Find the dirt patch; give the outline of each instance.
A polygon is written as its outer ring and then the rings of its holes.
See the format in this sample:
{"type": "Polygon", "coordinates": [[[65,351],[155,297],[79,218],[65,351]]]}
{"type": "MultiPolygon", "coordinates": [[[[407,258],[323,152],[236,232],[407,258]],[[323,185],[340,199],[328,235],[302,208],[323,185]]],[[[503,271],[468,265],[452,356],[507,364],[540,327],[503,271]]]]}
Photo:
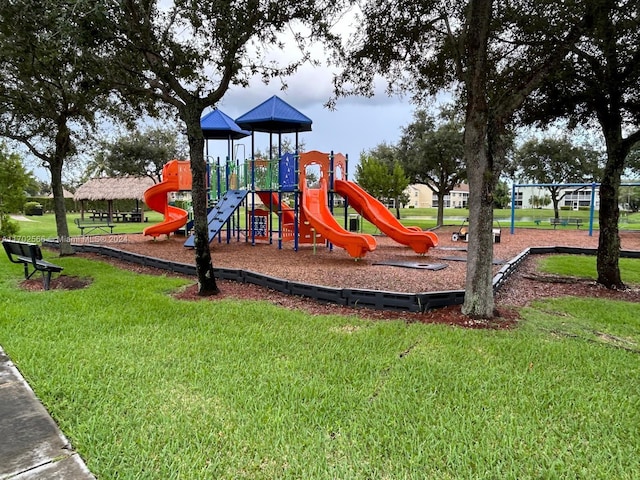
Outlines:
{"type": "MultiPolygon", "coordinates": [[[[93,280],[88,278],[82,278],[73,276],[61,275],[51,279],[50,284],[50,290],[75,290],[84,288],[92,283],[93,280]]],[[[36,277],[22,281],[20,285],[22,288],[28,291],[44,291],[44,285],[41,277],[36,277]]]]}
{"type": "Polygon", "coordinates": [[[502,308],[497,309],[497,317],[490,321],[475,321],[461,314],[461,306],[451,306],[432,310],[426,313],[384,311],[362,308],[354,308],[328,303],[324,303],[303,297],[288,295],[259,286],[239,283],[230,281],[217,281],[220,291],[218,295],[207,297],[201,297],[197,295],[197,285],[191,285],[174,296],[179,299],[193,301],[217,301],[221,299],[257,300],[265,301],[284,308],[295,310],[301,310],[312,315],[330,315],[353,316],[373,320],[388,320],[399,319],[411,323],[417,322],[424,323],[437,323],[463,326],[473,328],[510,328],[519,317],[514,309],[502,308]]]}

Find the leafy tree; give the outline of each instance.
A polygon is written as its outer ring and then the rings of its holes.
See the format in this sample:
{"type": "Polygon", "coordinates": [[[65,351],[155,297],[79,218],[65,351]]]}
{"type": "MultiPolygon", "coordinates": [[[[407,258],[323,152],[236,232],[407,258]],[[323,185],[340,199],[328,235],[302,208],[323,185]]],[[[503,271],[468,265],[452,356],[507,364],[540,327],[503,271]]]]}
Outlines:
{"type": "Polygon", "coordinates": [[[550,204],[551,202],[551,197],[548,195],[540,196],[536,195],[532,195],[529,199],[529,204],[530,204],[532,208],[541,208],[546,206],[550,204]]]}
{"type": "Polygon", "coordinates": [[[100,40],[94,33],[93,25],[100,9],[94,2],[82,1],[43,0],[36,2],[17,0],[4,0],[0,6],[0,74],[3,80],[0,84],[0,135],[23,143],[49,170],[54,198],[54,208],[61,255],[74,253],[69,241],[62,181],[63,165],[76,154],[84,132],[94,125],[95,112],[104,105],[106,94],[96,62],[101,48],[100,40]]]}
{"type": "Polygon", "coordinates": [[[26,196],[25,191],[34,180],[32,174],[26,171],[19,156],[14,153],[9,153],[5,144],[0,142],[0,237],[15,235],[18,230],[18,224],[10,220],[9,213],[21,211],[26,200],[26,196]]]}
{"type": "Polygon", "coordinates": [[[372,94],[375,77],[380,74],[387,78],[390,90],[410,91],[418,100],[446,88],[454,88],[465,108],[464,156],[469,184],[470,230],[465,295],[462,313],[479,318],[488,318],[494,315],[492,252],[493,199],[496,185],[504,167],[513,121],[524,101],[563,58],[579,37],[584,26],[583,3],[563,2],[510,2],[498,0],[476,0],[445,2],[430,0],[420,2],[369,0],[363,4],[357,32],[342,56],[346,71],[337,79],[336,91],[340,94],[372,94]]]}
{"type": "Polygon", "coordinates": [[[635,176],[636,178],[640,178],[640,142],[635,144],[630,151],[626,159],[626,167],[629,172],[631,176],[635,176]]]}
{"type": "Polygon", "coordinates": [[[394,164],[398,161],[400,154],[398,148],[394,145],[384,142],[377,145],[368,152],[370,157],[371,156],[375,158],[382,163],[387,166],[387,168],[391,170],[394,164]]]}
{"type": "Polygon", "coordinates": [[[529,182],[545,184],[550,193],[550,198],[553,204],[555,218],[559,218],[559,204],[566,193],[566,189],[560,184],[593,182],[599,172],[599,153],[586,147],[576,146],[566,136],[559,138],[529,139],[515,152],[515,163],[521,177],[529,182]]]}
{"type": "Polygon", "coordinates": [[[569,118],[570,124],[592,126],[595,120],[600,126],[606,146],[607,160],[603,170],[600,188],[599,230],[599,245],[597,255],[597,282],[609,288],[624,288],[618,264],[620,245],[618,225],[620,212],[618,202],[621,179],[627,157],[640,139],[640,85],[637,81],[640,75],[640,20],[637,0],[595,0],[585,3],[588,9],[589,28],[572,48],[571,52],[557,68],[527,105],[528,118],[544,123],[556,118],[569,118]]]}
{"type": "Polygon", "coordinates": [[[106,30],[114,33],[109,42],[115,56],[110,62],[111,69],[121,80],[119,90],[123,96],[134,95],[148,103],[159,103],[175,112],[185,127],[191,160],[196,269],[200,296],[217,293],[208,239],[207,200],[205,181],[204,140],[200,119],[205,108],[217,105],[231,85],[247,86],[250,76],[258,74],[266,80],[290,74],[309,56],[304,53],[309,38],[330,38],[331,14],[339,9],[340,2],[305,0],[270,2],[251,0],[243,2],[181,1],[172,2],[120,0],[110,12],[110,22],[106,30]],[[274,48],[283,48],[282,35],[295,30],[293,39],[302,53],[300,59],[289,64],[266,62],[266,53],[274,48]]]}
{"type": "Polygon", "coordinates": [[[388,169],[386,165],[375,157],[369,156],[362,152],[360,156],[360,160],[355,170],[355,181],[372,196],[381,201],[386,200],[386,193],[388,182],[388,169]]]}
{"type": "Polygon", "coordinates": [[[463,142],[463,126],[461,122],[457,121],[454,113],[448,108],[442,108],[440,118],[445,121],[438,125],[436,119],[423,110],[416,110],[413,122],[403,129],[403,133],[399,145],[401,162],[412,183],[421,183],[427,185],[438,198],[437,224],[441,226],[444,221],[444,199],[465,177],[463,142]]]}
{"type": "MultiPolygon", "coordinates": [[[[394,201],[396,212],[396,217],[400,218],[400,206],[408,201],[408,197],[405,191],[410,182],[403,169],[398,161],[389,162],[372,155],[373,150],[368,156],[362,153],[360,157],[360,164],[356,167],[355,178],[357,183],[371,195],[383,202],[394,201]]],[[[383,149],[382,152],[389,150],[383,149]]]]}
{"type": "Polygon", "coordinates": [[[510,200],[510,193],[508,185],[505,182],[501,181],[497,184],[495,191],[494,198],[494,208],[502,209],[508,207],[510,200]]]}
{"type": "Polygon", "coordinates": [[[38,179],[30,173],[29,176],[29,181],[25,188],[25,192],[27,196],[36,197],[44,194],[48,188],[49,192],[45,193],[47,194],[50,192],[50,188],[49,184],[45,182],[38,179]]]}
{"type": "Polygon", "coordinates": [[[409,179],[406,175],[402,166],[399,162],[396,162],[393,167],[390,178],[389,198],[393,199],[396,210],[396,218],[400,219],[400,208],[409,201],[409,195],[405,192],[410,183],[409,179]]]}
{"type": "MultiPolygon", "coordinates": [[[[292,153],[296,151],[296,147],[295,143],[292,139],[288,138],[282,138],[281,145],[271,145],[270,148],[271,155],[268,154],[269,149],[265,150],[264,152],[259,149],[256,150],[255,154],[255,158],[260,158],[265,159],[270,158],[272,159],[279,158],[279,150],[283,153],[290,152],[292,153]]],[[[298,152],[301,153],[306,151],[306,146],[304,140],[298,140],[298,152]]]]}
{"type": "Polygon", "coordinates": [[[640,211],[640,187],[633,187],[628,186],[621,188],[619,203],[624,206],[625,210],[635,213],[640,211]]]}
{"type": "Polygon", "coordinates": [[[156,183],[161,181],[162,167],[170,160],[187,158],[187,147],[179,142],[180,137],[175,128],[157,127],[141,131],[137,129],[112,141],[104,140],[100,142],[100,149],[85,170],[85,177],[89,178],[105,175],[114,177],[127,175],[138,176],[147,176],[153,179],[156,183]]]}

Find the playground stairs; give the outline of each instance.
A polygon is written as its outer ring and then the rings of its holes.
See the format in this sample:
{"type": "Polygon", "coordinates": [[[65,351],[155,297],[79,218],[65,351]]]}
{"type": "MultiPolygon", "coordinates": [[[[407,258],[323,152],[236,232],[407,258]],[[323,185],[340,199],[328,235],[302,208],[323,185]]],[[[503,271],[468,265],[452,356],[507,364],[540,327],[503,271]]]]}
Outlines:
{"type": "MultiPolygon", "coordinates": [[[[209,239],[210,243],[220,231],[224,225],[231,217],[235,211],[242,203],[248,194],[248,190],[228,190],[213,209],[208,213],[209,239]]],[[[185,247],[195,248],[195,237],[192,235],[184,242],[185,247]]]]}

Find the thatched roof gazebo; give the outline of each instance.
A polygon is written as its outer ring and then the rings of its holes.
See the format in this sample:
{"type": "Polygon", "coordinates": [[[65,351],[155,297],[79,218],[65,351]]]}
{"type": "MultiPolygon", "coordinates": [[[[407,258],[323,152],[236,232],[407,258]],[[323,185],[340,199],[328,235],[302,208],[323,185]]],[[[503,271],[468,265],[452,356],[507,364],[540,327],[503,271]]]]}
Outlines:
{"type": "Polygon", "coordinates": [[[114,178],[106,177],[94,178],[79,187],[76,191],[73,197],[75,201],[81,201],[81,218],[84,219],[84,201],[89,200],[101,201],[108,201],[108,218],[112,218],[114,200],[128,200],[135,199],[136,202],[144,200],[144,192],[149,188],[154,185],[154,181],[148,177],[133,177],[128,176],[114,178]]]}
{"type": "MultiPolygon", "coordinates": [[[[74,194],[63,188],[63,198],[73,198],[74,196],[74,194]]],[[[45,198],[54,198],[54,197],[53,193],[51,193],[45,198]]]]}

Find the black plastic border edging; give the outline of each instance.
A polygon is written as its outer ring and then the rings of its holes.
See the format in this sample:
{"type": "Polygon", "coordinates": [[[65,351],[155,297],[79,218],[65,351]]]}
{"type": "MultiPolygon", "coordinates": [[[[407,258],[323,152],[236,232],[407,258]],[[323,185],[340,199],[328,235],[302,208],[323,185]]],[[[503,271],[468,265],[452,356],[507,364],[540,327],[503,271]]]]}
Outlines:
{"type": "MultiPolygon", "coordinates": [[[[213,267],[216,278],[262,286],[285,294],[306,297],[319,301],[357,308],[361,307],[379,310],[416,312],[423,313],[429,310],[463,303],[465,294],[464,290],[456,290],[435,292],[407,293],[360,289],[345,289],[294,282],[246,270],[213,267]]],[[[161,269],[187,275],[196,275],[195,265],[188,264],[151,257],[100,245],[83,244],[73,246],[77,252],[93,253],[129,262],[161,269]]],[[[598,250],[591,248],[557,247],[532,247],[525,250],[503,265],[492,279],[494,292],[503,286],[507,280],[529,255],[561,253],[594,255],[598,250]]],[[[629,258],[640,258],[640,251],[621,250],[619,256],[629,258]]],[[[44,240],[42,245],[51,248],[58,248],[58,240],[44,240]]]]}

